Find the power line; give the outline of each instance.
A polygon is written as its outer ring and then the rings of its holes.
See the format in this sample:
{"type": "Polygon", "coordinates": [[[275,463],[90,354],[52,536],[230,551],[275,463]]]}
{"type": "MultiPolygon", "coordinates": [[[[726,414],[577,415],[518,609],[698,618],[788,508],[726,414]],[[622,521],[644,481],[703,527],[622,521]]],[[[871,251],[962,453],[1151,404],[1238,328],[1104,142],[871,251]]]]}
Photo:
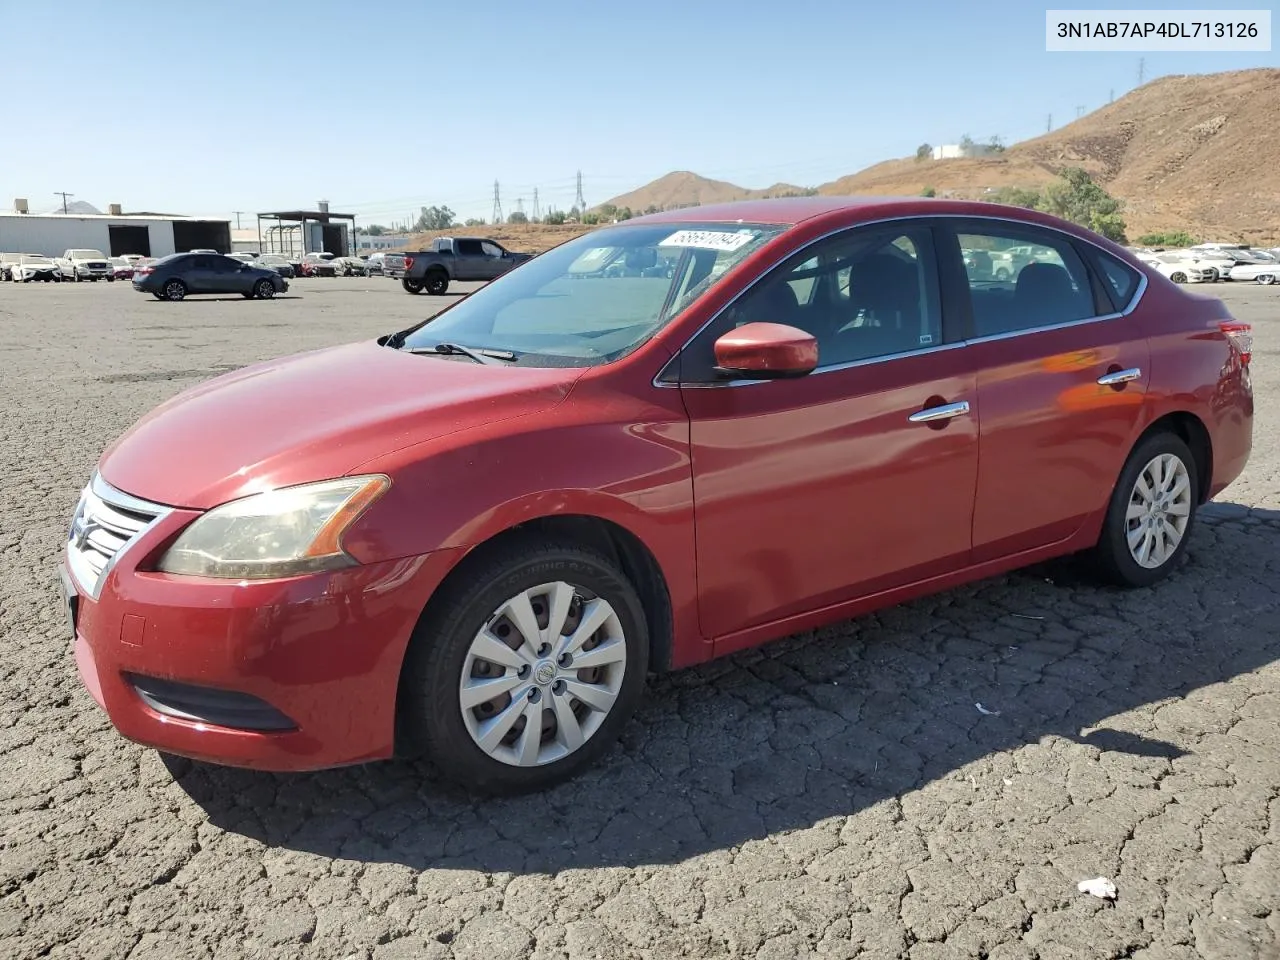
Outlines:
{"type": "Polygon", "coordinates": [[[493,205],[492,224],[502,224],[503,216],[500,198],[500,188],[499,183],[496,179],[494,182],[493,205]]]}
{"type": "Polygon", "coordinates": [[[53,195],[58,195],[62,197],[63,203],[63,214],[69,213],[68,212],[67,198],[75,195],[69,192],[55,191],[53,195]]]}

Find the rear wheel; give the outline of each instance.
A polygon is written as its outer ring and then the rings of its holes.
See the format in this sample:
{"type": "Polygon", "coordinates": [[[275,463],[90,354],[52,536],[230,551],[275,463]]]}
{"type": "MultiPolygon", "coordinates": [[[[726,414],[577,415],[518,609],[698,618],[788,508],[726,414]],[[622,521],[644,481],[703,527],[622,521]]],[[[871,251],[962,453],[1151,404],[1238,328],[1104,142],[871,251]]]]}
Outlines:
{"type": "Polygon", "coordinates": [[[1131,453],[1113,492],[1094,557],[1099,571],[1106,579],[1123,586],[1148,586],[1167,576],[1184,552],[1192,529],[1199,499],[1199,479],[1195,460],[1186,444],[1173,433],[1159,433],[1144,439],[1131,453]]]}
{"type": "Polygon", "coordinates": [[[422,281],[417,279],[411,279],[407,277],[402,279],[402,287],[409,293],[417,295],[423,293],[424,289],[424,285],[422,281]]]}
{"type": "Polygon", "coordinates": [[[187,295],[187,288],[184,282],[175,278],[165,283],[163,289],[163,298],[170,301],[181,301],[187,295]]]}
{"type": "Polygon", "coordinates": [[[1172,282],[1181,284],[1186,282],[1187,278],[1186,274],[1180,271],[1175,271],[1170,275],[1170,279],[1172,282]]]}
{"type": "Polygon", "coordinates": [[[617,736],[641,697],[648,663],[648,628],[636,589],[608,557],[576,544],[519,539],[491,551],[445,587],[415,632],[401,678],[402,729],[434,760],[442,773],[470,787],[503,793],[537,788],[564,780],[599,758],[617,736]]]}
{"type": "Polygon", "coordinates": [[[441,269],[433,269],[426,274],[425,279],[425,288],[429,294],[438,296],[446,293],[449,285],[449,278],[447,273],[441,269]]]}
{"type": "Polygon", "coordinates": [[[1277,276],[1274,274],[1260,274],[1257,279],[1258,283],[1265,285],[1275,284],[1277,281],[1277,276]]]}

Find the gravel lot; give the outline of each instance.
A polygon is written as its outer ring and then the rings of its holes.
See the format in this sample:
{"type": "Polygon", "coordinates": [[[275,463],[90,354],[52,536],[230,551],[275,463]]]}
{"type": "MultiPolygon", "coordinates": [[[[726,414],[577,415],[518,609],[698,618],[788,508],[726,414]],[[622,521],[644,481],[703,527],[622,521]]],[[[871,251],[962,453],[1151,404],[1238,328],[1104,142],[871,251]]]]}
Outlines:
{"type": "Polygon", "coordinates": [[[1182,570],[1150,592],[1099,589],[1067,561],[999,578],[659,680],[609,761],[576,782],[541,795],[494,803],[439,788],[426,767],[393,762],[320,775],[279,777],[170,761],[118,738],[78,681],[57,600],[53,565],[78,493],[102,448],[151,406],[206,377],[263,358],[392,331],[440,304],[377,278],[296,280],[287,299],[156,302],[122,284],[0,285],[3,427],[0,602],[0,957],[314,958],[725,957],[1255,958],[1280,956],[1280,377],[1280,289],[1220,284],[1212,290],[1255,327],[1256,438],[1249,472],[1204,513],[1182,570]],[[1120,895],[1113,904],[1076,892],[1077,881],[1113,877],[1120,895]]]}

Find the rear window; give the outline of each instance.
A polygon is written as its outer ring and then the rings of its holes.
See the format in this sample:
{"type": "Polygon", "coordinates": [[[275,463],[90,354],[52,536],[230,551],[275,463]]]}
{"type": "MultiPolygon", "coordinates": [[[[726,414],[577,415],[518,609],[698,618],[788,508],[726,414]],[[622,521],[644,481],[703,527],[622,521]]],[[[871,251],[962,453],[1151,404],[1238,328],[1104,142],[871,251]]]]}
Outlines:
{"type": "Polygon", "coordinates": [[[1136,291],[1139,281],[1139,273],[1127,264],[1099,250],[1095,255],[1100,272],[1104,279],[1114,304],[1120,311],[1128,307],[1136,291]]]}

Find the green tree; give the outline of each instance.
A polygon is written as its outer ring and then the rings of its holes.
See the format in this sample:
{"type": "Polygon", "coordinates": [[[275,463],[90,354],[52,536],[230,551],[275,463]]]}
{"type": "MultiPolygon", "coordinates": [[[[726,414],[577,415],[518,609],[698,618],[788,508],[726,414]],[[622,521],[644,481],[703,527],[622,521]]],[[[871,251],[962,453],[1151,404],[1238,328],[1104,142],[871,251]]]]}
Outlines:
{"type": "Polygon", "coordinates": [[[455,213],[446,206],[432,206],[430,207],[422,207],[420,215],[414,226],[414,230],[420,231],[447,229],[455,224],[455,213]]]}
{"type": "Polygon", "coordinates": [[[998,153],[1004,152],[1005,146],[1001,137],[997,135],[993,135],[988,142],[990,149],[998,153]]]}
{"type": "Polygon", "coordinates": [[[561,225],[565,223],[566,219],[566,215],[563,211],[551,210],[544,216],[544,222],[549,225],[561,225]]]}
{"type": "Polygon", "coordinates": [[[960,138],[959,145],[961,150],[966,152],[971,149],[972,149],[975,144],[971,137],[967,133],[960,138]]]}
{"type": "Polygon", "coordinates": [[[527,224],[529,220],[528,216],[522,211],[514,211],[508,216],[507,221],[510,224],[527,224]]]}
{"type": "Polygon", "coordinates": [[[624,207],[616,210],[616,218],[620,221],[630,220],[634,215],[632,211],[629,207],[624,207]]]}
{"type": "Polygon", "coordinates": [[[660,208],[655,204],[651,204],[645,209],[644,213],[647,215],[654,214],[660,212],[660,208]]]}
{"type": "Polygon", "coordinates": [[[606,220],[611,220],[616,216],[618,208],[613,203],[605,203],[598,210],[601,217],[606,220]]]}
{"type": "Polygon", "coordinates": [[[381,236],[390,232],[388,228],[382,225],[376,224],[360,227],[357,231],[358,233],[370,236],[381,236]]]}
{"type": "Polygon", "coordinates": [[[484,226],[487,222],[482,218],[468,218],[465,222],[465,226],[470,227],[484,226]]]}
{"type": "Polygon", "coordinates": [[[1180,248],[1193,246],[1197,243],[1197,239],[1184,231],[1174,231],[1176,232],[1153,233],[1142,235],[1136,241],[1140,246],[1180,248]]]}
{"type": "Polygon", "coordinates": [[[916,161],[920,161],[929,160],[932,156],[932,146],[927,142],[921,144],[917,149],[915,155],[916,161]]]}
{"type": "Polygon", "coordinates": [[[1048,185],[1043,191],[1040,209],[1090,229],[1115,242],[1125,243],[1125,222],[1121,213],[1122,203],[1111,196],[1082,168],[1067,168],[1060,172],[1060,179],[1048,185]]]}
{"type": "Polygon", "coordinates": [[[601,214],[594,212],[587,212],[581,218],[581,223],[589,225],[595,225],[601,223],[601,214]]]}
{"type": "Polygon", "coordinates": [[[921,193],[921,197],[931,198],[936,197],[936,191],[934,187],[930,186],[926,186],[921,193]]]}
{"type": "Polygon", "coordinates": [[[1030,209],[1041,209],[1042,197],[1040,191],[1018,187],[1007,187],[996,190],[989,196],[990,202],[998,203],[1030,209]]]}

